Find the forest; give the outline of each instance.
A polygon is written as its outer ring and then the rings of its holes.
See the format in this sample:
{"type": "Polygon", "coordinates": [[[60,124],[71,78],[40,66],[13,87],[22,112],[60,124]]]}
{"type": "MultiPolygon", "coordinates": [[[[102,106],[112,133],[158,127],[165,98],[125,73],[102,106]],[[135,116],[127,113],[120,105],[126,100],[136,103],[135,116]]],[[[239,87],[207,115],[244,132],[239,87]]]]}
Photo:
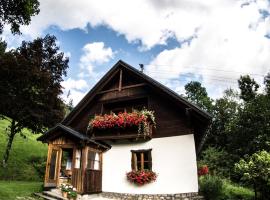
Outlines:
{"type": "MultiPolygon", "coordinates": [[[[225,90],[223,96],[217,99],[211,99],[208,95],[205,87],[198,82],[190,82],[185,87],[186,92],[185,97],[207,111],[212,115],[212,122],[208,129],[204,139],[204,144],[198,158],[198,164],[202,169],[206,168],[206,172],[202,174],[209,173],[208,177],[200,177],[201,191],[204,187],[202,185],[206,184],[205,192],[211,196],[216,194],[212,191],[208,191],[212,187],[218,191],[221,184],[219,179],[224,179],[252,188],[255,194],[255,199],[267,199],[270,195],[270,131],[270,73],[264,77],[264,81],[263,85],[259,85],[251,76],[247,75],[241,76],[238,81],[238,89],[230,89],[225,90]]],[[[211,199],[218,199],[218,197],[208,197],[211,199]]],[[[217,192],[217,196],[222,195],[217,192]]]]}

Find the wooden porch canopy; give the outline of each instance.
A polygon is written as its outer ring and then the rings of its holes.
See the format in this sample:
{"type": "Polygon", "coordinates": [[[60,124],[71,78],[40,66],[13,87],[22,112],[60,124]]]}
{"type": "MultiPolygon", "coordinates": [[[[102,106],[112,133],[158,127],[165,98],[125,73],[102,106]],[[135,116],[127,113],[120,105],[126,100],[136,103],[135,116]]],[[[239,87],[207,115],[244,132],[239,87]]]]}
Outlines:
{"type": "Polygon", "coordinates": [[[65,126],[62,124],[58,123],[57,125],[50,129],[37,139],[38,141],[42,141],[44,143],[48,143],[48,142],[53,140],[61,135],[65,134],[70,137],[73,138],[81,143],[88,144],[92,144],[100,147],[106,150],[108,150],[112,147],[110,145],[103,142],[98,142],[91,139],[86,135],[80,133],[74,130],[69,127],[65,126]]]}

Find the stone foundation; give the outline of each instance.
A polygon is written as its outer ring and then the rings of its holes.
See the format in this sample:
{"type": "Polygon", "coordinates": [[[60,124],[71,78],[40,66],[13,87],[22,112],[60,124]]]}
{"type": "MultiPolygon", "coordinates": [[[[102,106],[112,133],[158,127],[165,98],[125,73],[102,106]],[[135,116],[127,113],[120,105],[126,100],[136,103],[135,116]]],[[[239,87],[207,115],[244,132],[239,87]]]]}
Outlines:
{"type": "Polygon", "coordinates": [[[107,192],[103,192],[99,195],[105,198],[121,200],[201,200],[205,199],[203,197],[198,195],[198,193],[188,193],[170,194],[135,194],[117,193],[107,192]]]}

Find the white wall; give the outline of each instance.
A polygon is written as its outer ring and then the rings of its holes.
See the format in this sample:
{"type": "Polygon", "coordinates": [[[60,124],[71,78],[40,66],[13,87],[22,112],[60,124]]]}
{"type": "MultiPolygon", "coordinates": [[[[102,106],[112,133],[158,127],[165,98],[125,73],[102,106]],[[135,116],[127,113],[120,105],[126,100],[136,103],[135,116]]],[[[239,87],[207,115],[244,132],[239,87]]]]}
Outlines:
{"type": "Polygon", "coordinates": [[[168,194],[179,193],[198,192],[197,172],[196,159],[195,146],[193,134],[188,135],[178,136],[171,137],[157,138],[144,143],[132,144],[113,144],[110,150],[103,154],[103,167],[102,190],[106,192],[128,193],[135,194],[168,194]],[[152,147],[152,170],[158,174],[157,180],[155,182],[141,186],[134,185],[126,180],[126,172],[131,171],[131,150],[148,149],[152,147]]]}

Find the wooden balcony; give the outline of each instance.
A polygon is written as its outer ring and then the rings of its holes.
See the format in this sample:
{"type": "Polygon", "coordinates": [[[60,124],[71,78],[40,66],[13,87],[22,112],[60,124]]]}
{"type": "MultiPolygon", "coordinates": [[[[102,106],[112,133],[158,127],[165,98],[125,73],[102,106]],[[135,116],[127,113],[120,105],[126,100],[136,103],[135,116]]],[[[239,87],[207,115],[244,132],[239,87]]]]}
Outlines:
{"type": "Polygon", "coordinates": [[[108,142],[121,142],[125,141],[134,142],[139,141],[141,142],[150,140],[152,137],[153,125],[149,123],[148,124],[143,134],[139,134],[138,131],[138,127],[120,128],[115,128],[103,130],[93,130],[91,134],[91,139],[96,140],[100,140],[108,142]]]}

